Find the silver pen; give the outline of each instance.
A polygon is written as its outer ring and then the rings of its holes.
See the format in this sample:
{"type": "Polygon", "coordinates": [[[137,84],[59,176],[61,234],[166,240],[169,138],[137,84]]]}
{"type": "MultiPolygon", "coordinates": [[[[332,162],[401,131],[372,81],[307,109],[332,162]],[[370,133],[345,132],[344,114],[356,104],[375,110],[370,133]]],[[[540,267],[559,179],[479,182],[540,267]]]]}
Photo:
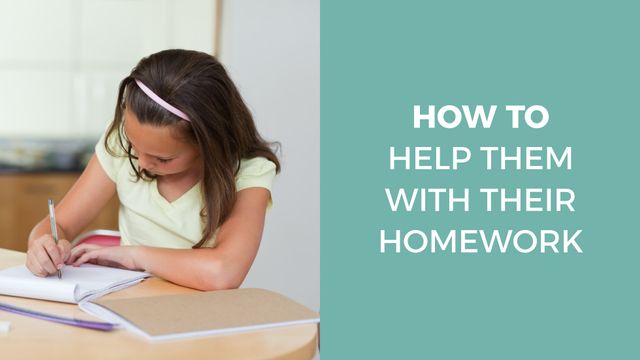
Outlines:
{"type": "MultiPolygon", "coordinates": [[[[48,199],[48,204],[50,221],[51,229],[52,236],[56,245],[58,244],[57,228],[56,223],[55,212],[54,207],[54,203],[52,199],[48,199]]],[[[59,268],[57,271],[57,276],[60,280],[61,278],[61,271],[59,268]]]]}

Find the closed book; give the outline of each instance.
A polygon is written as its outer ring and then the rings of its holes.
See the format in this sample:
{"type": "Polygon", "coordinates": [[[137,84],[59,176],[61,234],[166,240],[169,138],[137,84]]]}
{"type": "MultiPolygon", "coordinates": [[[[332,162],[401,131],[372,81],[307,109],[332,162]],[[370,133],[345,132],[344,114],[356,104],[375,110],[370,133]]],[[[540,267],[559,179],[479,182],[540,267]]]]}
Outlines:
{"type": "Polygon", "coordinates": [[[268,290],[251,288],[238,289],[121,299],[100,299],[81,303],[80,307],[87,312],[108,322],[120,324],[131,331],[152,341],[168,340],[255,330],[284,326],[289,326],[319,322],[319,314],[280,294],[268,290]]]}

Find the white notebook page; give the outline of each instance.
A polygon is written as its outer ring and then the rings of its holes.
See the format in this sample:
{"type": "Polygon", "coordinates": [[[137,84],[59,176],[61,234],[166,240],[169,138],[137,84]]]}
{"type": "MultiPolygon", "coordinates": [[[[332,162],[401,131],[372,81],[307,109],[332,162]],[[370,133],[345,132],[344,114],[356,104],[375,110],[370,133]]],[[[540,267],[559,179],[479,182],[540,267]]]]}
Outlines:
{"type": "Polygon", "coordinates": [[[65,266],[62,270],[62,279],[58,279],[55,274],[45,278],[35,276],[23,265],[17,266],[0,271],[0,294],[72,303],[77,303],[88,298],[96,298],[106,294],[136,284],[151,275],[147,273],[88,264],[79,267],[65,266]]]}

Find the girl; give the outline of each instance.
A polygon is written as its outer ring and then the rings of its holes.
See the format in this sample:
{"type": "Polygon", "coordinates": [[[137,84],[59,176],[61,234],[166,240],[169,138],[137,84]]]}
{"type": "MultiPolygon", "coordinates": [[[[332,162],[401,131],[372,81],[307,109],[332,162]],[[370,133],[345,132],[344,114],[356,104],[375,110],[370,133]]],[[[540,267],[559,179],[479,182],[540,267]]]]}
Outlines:
{"type": "Polygon", "coordinates": [[[47,217],[37,224],[29,236],[26,266],[37,276],[47,276],[55,273],[66,264],[77,266],[87,262],[146,271],[180,285],[205,290],[236,288],[242,283],[256,255],[262,235],[266,209],[271,203],[270,189],[273,178],[280,168],[277,157],[257,131],[251,115],[235,86],[220,63],[212,56],[204,53],[184,50],[166,50],[142,59],[129,75],[120,84],[114,120],[96,146],[94,154],[83,173],[56,208],[59,244],[53,242],[47,217]],[[122,246],[106,247],[84,244],[71,248],[69,240],[75,238],[116,193],[120,200],[119,225],[122,246]]]}

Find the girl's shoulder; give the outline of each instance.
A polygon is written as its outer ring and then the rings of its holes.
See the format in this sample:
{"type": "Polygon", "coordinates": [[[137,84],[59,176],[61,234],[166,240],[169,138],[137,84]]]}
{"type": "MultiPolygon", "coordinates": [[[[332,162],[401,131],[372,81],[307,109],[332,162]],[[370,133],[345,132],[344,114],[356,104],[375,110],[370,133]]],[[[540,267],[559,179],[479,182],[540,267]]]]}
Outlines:
{"type": "Polygon", "coordinates": [[[239,169],[238,174],[248,175],[253,174],[261,174],[272,171],[275,172],[276,166],[273,162],[264,157],[255,157],[253,158],[246,158],[241,160],[239,169]]]}
{"type": "Polygon", "coordinates": [[[244,159],[241,160],[239,169],[236,175],[236,187],[238,191],[250,187],[264,187],[270,190],[274,178],[276,174],[276,165],[271,161],[263,157],[254,157],[256,158],[244,159]]]}
{"type": "Polygon", "coordinates": [[[115,182],[116,182],[117,175],[123,166],[129,166],[129,160],[127,153],[120,143],[117,133],[113,133],[107,139],[107,133],[105,132],[98,141],[95,146],[95,153],[98,160],[102,167],[110,178],[115,182]]]}

